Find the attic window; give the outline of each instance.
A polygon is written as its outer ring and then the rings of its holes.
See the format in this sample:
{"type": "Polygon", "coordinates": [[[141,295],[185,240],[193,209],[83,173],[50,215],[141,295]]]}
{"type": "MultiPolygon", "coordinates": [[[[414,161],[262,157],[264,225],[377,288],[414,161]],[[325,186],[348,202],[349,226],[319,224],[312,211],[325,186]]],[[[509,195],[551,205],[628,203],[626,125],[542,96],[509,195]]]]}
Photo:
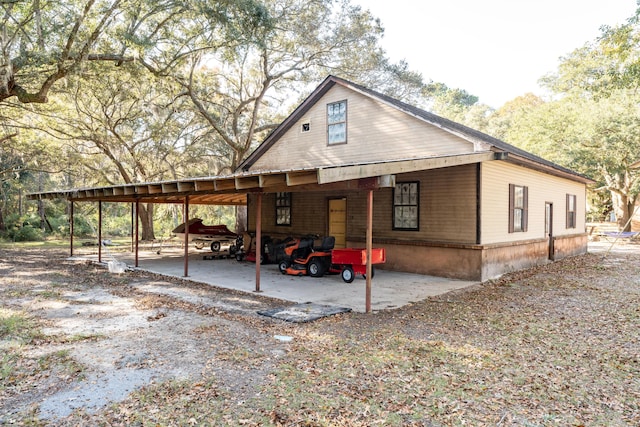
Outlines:
{"type": "Polygon", "coordinates": [[[337,102],[328,104],[327,107],[327,126],[328,144],[330,145],[347,143],[347,100],[337,102]]]}
{"type": "Polygon", "coordinates": [[[306,122],[308,123],[303,123],[301,127],[301,130],[303,133],[311,131],[310,130],[310,123],[306,122]]]}

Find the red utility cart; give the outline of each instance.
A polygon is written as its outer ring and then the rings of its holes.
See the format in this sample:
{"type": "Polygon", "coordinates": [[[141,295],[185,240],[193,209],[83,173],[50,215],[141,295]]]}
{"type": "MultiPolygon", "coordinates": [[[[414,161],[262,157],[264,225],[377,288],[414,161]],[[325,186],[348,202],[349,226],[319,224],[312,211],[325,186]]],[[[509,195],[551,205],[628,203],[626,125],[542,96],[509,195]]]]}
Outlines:
{"type": "MultiPolygon", "coordinates": [[[[350,283],[354,280],[356,274],[366,275],[367,253],[366,248],[346,248],[342,249],[333,249],[331,256],[332,269],[339,269],[341,272],[341,277],[345,282],[350,283]]],[[[386,259],[385,248],[372,248],[371,253],[371,264],[379,264],[385,263],[386,259]]],[[[372,265],[372,279],[374,275],[374,269],[372,265]]]]}

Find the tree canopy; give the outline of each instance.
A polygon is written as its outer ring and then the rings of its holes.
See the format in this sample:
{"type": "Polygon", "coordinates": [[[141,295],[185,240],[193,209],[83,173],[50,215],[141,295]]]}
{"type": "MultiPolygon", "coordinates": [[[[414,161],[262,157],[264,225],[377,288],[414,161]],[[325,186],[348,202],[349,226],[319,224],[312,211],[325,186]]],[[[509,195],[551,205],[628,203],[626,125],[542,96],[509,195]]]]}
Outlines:
{"type": "MultiPolygon", "coordinates": [[[[601,36],[568,54],[556,71],[540,80],[550,92],[550,98],[525,93],[495,111],[479,102],[476,96],[440,82],[427,81],[404,61],[393,63],[379,44],[384,32],[382,21],[348,0],[114,0],[14,0],[2,2],[0,84],[0,173],[4,200],[0,210],[15,210],[17,189],[28,186],[41,191],[45,187],[78,187],[220,174],[232,171],[328,73],[338,75],[473,127],[590,176],[598,181],[596,201],[602,214],[612,202],[622,224],[630,217],[639,193],[639,176],[633,164],[638,161],[638,85],[640,81],[640,27],[637,13],[620,27],[603,27],[601,36]]],[[[153,212],[143,213],[147,236],[153,236],[153,212]]]]}
{"type": "Polygon", "coordinates": [[[43,0],[18,0],[3,3],[2,66],[0,71],[1,141],[0,152],[16,152],[23,157],[33,146],[40,146],[23,166],[53,172],[51,186],[88,186],[122,182],[138,182],[197,175],[213,175],[231,172],[270,130],[274,129],[308,91],[328,74],[338,74],[415,103],[422,102],[424,83],[421,74],[410,70],[407,62],[391,63],[379,43],[384,31],[380,21],[348,0],[229,0],[212,2],[204,0],[66,0],[51,2],[43,0]]]}
{"type": "Polygon", "coordinates": [[[609,202],[617,216],[619,225],[628,231],[640,189],[640,174],[632,165],[640,159],[640,95],[637,91],[640,81],[640,22],[638,18],[639,9],[625,24],[617,27],[603,27],[599,38],[575,50],[562,60],[557,72],[544,77],[541,81],[554,95],[551,101],[537,106],[530,115],[521,119],[509,129],[510,133],[520,132],[516,138],[526,148],[571,167],[595,179],[598,183],[594,190],[601,193],[595,199],[604,199],[604,206],[598,209],[605,214],[609,202]],[[603,192],[609,193],[604,198],[603,192]]]}

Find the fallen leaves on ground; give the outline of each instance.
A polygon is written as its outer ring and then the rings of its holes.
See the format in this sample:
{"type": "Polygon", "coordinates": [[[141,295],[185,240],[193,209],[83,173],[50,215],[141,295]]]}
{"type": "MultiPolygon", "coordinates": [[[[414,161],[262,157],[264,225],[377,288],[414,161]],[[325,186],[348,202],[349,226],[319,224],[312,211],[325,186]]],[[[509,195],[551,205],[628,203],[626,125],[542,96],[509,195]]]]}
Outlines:
{"type": "MultiPolygon", "coordinates": [[[[436,297],[401,308],[368,315],[353,313],[335,316],[307,324],[285,324],[255,315],[198,305],[176,297],[147,293],[131,286],[131,282],[162,281],[222,296],[225,292],[185,281],[138,273],[114,277],[94,265],[65,261],[60,253],[0,250],[0,267],[11,273],[0,279],[3,308],[16,310],[32,298],[60,298],[66,290],[89,292],[97,287],[137,301],[133,310],[145,310],[145,321],[155,324],[172,320],[175,312],[193,313],[212,322],[194,327],[190,339],[210,343],[211,352],[200,377],[147,384],[124,400],[94,413],[79,410],[64,420],[34,420],[33,409],[24,408],[22,423],[49,425],[155,425],[392,426],[482,425],[515,426],[640,426],[640,253],[579,256],[508,275],[473,288],[436,297]],[[295,338],[289,343],[278,343],[271,337],[284,333],[295,338]],[[42,264],[22,262],[25,257],[42,259],[42,264]]],[[[43,377],[64,371],[60,367],[69,365],[68,352],[37,367],[33,359],[18,357],[30,351],[28,342],[8,362],[21,363],[37,374],[21,377],[20,388],[6,376],[0,382],[0,406],[17,401],[28,390],[53,391],[43,377]]],[[[64,339],[42,344],[56,349],[64,339]]],[[[261,299],[262,303],[276,305],[282,302],[261,299]]],[[[64,344],[73,349],[73,340],[64,344]]],[[[28,316],[38,319],[37,311],[28,316]]]]}

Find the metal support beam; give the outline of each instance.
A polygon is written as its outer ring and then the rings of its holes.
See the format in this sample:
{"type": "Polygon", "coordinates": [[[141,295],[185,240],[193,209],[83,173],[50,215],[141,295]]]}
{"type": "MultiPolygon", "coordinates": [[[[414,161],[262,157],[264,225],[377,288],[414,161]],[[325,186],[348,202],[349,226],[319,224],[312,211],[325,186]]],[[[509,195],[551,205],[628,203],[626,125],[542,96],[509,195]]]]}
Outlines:
{"type": "Polygon", "coordinates": [[[135,259],[134,266],[137,268],[139,265],[139,215],[138,217],[139,209],[139,200],[136,200],[135,205],[135,259]]]}
{"type": "Polygon", "coordinates": [[[257,193],[256,208],[256,273],[256,285],[255,292],[261,292],[260,287],[260,269],[262,258],[262,242],[261,230],[262,198],[262,193],[257,193]]]}
{"type": "Polygon", "coordinates": [[[73,257],[74,255],[73,245],[74,243],[74,202],[70,200],[69,217],[69,221],[70,243],[70,256],[73,257]]]}
{"type": "Polygon", "coordinates": [[[184,237],[184,277],[188,277],[188,261],[189,239],[189,196],[187,195],[184,200],[183,211],[183,218],[185,226],[184,237]]]}
{"type": "Polygon", "coordinates": [[[101,263],[102,261],[102,201],[99,201],[98,204],[98,262],[101,263]]]}
{"type": "Polygon", "coordinates": [[[130,205],[131,215],[130,227],[131,245],[131,252],[134,252],[135,248],[134,247],[134,240],[135,236],[134,223],[135,218],[134,215],[135,215],[134,211],[135,207],[135,203],[131,203],[130,205]]]}
{"type": "Polygon", "coordinates": [[[372,269],[372,265],[371,261],[372,257],[372,238],[373,216],[373,190],[368,190],[367,205],[367,213],[366,236],[366,290],[365,313],[371,313],[371,289],[372,269]]]}

